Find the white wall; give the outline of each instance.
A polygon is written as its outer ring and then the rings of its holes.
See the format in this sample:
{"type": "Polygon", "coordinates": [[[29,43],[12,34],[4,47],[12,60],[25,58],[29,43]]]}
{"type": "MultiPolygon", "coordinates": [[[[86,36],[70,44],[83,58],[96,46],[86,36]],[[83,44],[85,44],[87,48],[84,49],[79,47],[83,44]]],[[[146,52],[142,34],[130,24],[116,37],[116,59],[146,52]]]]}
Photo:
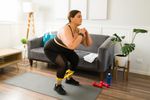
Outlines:
{"type": "Polygon", "coordinates": [[[148,12],[150,8],[149,6],[150,2],[149,0],[109,0],[109,13],[108,11],[109,21],[108,19],[109,24],[121,25],[125,25],[130,26],[132,25],[139,26],[137,25],[142,26],[149,26],[150,24],[150,19],[149,21],[150,14],[148,12]]]}
{"type": "MultiPolygon", "coordinates": [[[[130,40],[132,36],[132,29],[135,28],[145,28],[149,30],[150,31],[150,13],[148,13],[150,8],[149,3],[150,5],[150,0],[108,0],[108,19],[106,20],[84,20],[83,22],[83,26],[84,26],[88,29],[90,33],[95,34],[106,34],[111,35],[114,33],[120,33],[127,36],[129,38],[126,40],[130,40]]],[[[61,20],[56,19],[55,14],[55,10],[54,1],[56,0],[31,0],[33,3],[34,8],[35,12],[35,21],[36,35],[42,35],[47,31],[53,30],[57,30],[61,27],[67,23],[67,20],[61,20]]],[[[150,63],[149,61],[150,57],[150,53],[149,55],[150,47],[149,48],[148,44],[150,41],[150,32],[148,34],[140,35],[137,38],[135,42],[136,42],[136,50],[132,53],[130,57],[131,61],[131,65],[130,70],[132,72],[150,75],[150,63]]],[[[21,33],[26,32],[26,24],[27,20],[26,19],[25,14],[21,13],[20,17],[19,21],[20,20],[19,24],[16,25],[16,29],[18,27],[19,29],[13,30],[13,36],[20,34],[21,33]]],[[[9,34],[8,30],[5,30],[5,32],[9,38],[10,40],[10,35],[11,31],[9,34]]],[[[7,43],[8,47],[12,45],[12,43],[5,40],[4,41],[7,43]]],[[[23,35],[18,35],[20,36],[17,36],[18,40],[23,35]]],[[[21,4],[24,1],[28,1],[26,0],[20,0],[21,4]]],[[[0,32],[3,30],[0,24],[0,32]]],[[[0,37],[4,36],[0,33],[0,37]]],[[[18,45],[17,41],[15,44],[13,45],[18,45]]],[[[15,42],[16,40],[15,41],[15,37],[13,37],[15,42]]],[[[3,38],[0,40],[1,41],[3,41],[3,38]]],[[[95,12],[98,13],[98,11],[95,12]]]]}
{"type": "MultiPolygon", "coordinates": [[[[23,20],[22,15],[23,17],[22,12],[22,11],[21,7],[22,9],[21,5],[22,7],[21,3],[22,4],[21,0],[20,1],[18,0],[14,0],[16,5],[12,5],[14,6],[18,6],[14,8],[17,8],[17,12],[13,13],[14,12],[10,11],[11,13],[8,17],[7,15],[8,19],[10,15],[11,20],[5,21],[7,20],[2,20],[1,18],[0,22],[0,48],[11,48],[16,46],[21,45],[20,39],[25,35],[24,26],[22,23],[22,18],[23,20]],[[16,16],[17,17],[12,17],[12,16],[16,16]]],[[[3,11],[7,11],[8,13],[9,9],[7,10],[5,10],[3,9],[3,11]]],[[[1,15],[3,13],[0,13],[0,17],[1,15]]]]}
{"type": "Polygon", "coordinates": [[[6,48],[11,46],[12,44],[11,39],[12,41],[11,35],[12,37],[11,32],[11,24],[7,23],[0,23],[0,48],[6,47],[4,48],[6,48]]]}

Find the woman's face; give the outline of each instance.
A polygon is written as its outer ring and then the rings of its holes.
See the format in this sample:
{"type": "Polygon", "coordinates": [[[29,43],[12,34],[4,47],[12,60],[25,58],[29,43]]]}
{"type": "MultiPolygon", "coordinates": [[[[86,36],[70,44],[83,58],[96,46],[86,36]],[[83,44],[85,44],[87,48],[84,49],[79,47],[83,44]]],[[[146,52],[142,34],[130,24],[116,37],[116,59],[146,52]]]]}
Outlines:
{"type": "Polygon", "coordinates": [[[77,26],[81,25],[82,21],[82,17],[81,12],[78,12],[72,19],[71,17],[71,22],[77,25],[77,26]]]}

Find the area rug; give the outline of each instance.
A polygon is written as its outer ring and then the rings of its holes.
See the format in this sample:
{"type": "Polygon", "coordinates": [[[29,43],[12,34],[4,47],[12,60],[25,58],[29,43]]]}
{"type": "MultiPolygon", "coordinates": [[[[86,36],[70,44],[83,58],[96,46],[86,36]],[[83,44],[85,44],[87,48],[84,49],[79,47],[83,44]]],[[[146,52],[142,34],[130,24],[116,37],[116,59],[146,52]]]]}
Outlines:
{"type": "Polygon", "coordinates": [[[99,88],[94,87],[90,85],[85,85],[81,84],[80,86],[74,86],[67,84],[64,82],[63,83],[64,88],[67,92],[67,95],[63,96],[56,93],[53,88],[54,88],[55,80],[54,78],[49,77],[39,74],[30,72],[26,72],[26,73],[20,75],[4,81],[4,83],[11,85],[12,85],[26,89],[39,93],[53,97],[55,97],[62,100],[95,100],[100,92],[101,92],[101,89],[99,88]]]}

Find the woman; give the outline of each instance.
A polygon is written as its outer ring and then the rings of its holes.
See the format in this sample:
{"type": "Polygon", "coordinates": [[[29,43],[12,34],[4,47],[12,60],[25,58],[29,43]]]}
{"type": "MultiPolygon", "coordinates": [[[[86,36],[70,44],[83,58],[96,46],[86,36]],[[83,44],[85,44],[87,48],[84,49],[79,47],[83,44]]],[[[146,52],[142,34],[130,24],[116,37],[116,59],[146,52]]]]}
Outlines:
{"type": "Polygon", "coordinates": [[[92,40],[90,36],[85,28],[79,29],[78,26],[80,26],[82,22],[82,16],[80,11],[76,10],[72,10],[71,12],[70,10],[68,17],[69,23],[64,26],[59,32],[55,38],[47,42],[44,48],[44,51],[46,55],[50,60],[56,64],[58,69],[57,70],[57,74],[56,83],[54,87],[54,90],[58,93],[62,95],[66,95],[66,92],[62,87],[61,83],[63,78],[66,78],[66,80],[65,82],[69,84],[79,86],[79,82],[75,80],[72,78],[72,74],[76,71],[76,68],[78,64],[79,58],[77,54],[73,51],[81,44],[82,44],[85,46],[89,46],[92,44],[92,40]]]}

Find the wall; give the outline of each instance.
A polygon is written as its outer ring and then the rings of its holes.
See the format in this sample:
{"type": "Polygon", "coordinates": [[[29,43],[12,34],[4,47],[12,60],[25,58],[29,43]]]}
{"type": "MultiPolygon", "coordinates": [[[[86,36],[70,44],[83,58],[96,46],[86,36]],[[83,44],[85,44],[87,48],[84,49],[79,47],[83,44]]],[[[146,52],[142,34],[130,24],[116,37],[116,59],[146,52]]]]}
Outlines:
{"type": "Polygon", "coordinates": [[[11,46],[12,45],[11,40],[12,40],[11,35],[12,37],[11,30],[11,24],[7,23],[0,23],[0,48],[6,48],[11,46]]]}
{"type": "MultiPolygon", "coordinates": [[[[10,15],[10,17],[10,19],[6,21],[7,20],[2,20],[1,18],[0,23],[0,48],[12,48],[16,46],[21,45],[20,39],[25,35],[22,33],[26,33],[22,30],[24,30],[24,26],[25,25],[21,24],[22,20],[22,15],[21,11],[22,13],[21,8],[22,8],[21,1],[17,0],[13,0],[15,1],[14,5],[11,6],[16,6],[16,7],[12,9],[17,9],[17,12],[10,11],[10,14],[8,14],[9,16],[6,17],[8,17],[8,19],[10,15]],[[14,16],[16,17],[13,17],[14,16]]],[[[7,11],[8,13],[9,9],[5,10],[3,10],[4,12],[7,11]]],[[[5,5],[4,6],[5,8],[5,5]]]]}

